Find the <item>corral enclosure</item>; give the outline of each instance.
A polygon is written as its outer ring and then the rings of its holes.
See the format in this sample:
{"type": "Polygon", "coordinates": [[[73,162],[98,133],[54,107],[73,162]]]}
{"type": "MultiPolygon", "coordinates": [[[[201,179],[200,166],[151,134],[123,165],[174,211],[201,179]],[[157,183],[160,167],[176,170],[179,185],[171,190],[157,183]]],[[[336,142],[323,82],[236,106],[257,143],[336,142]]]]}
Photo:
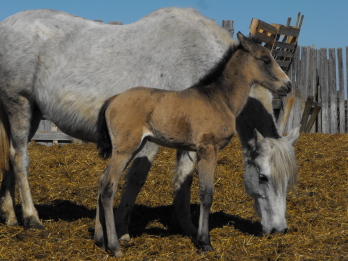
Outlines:
{"type": "MultiPolygon", "coordinates": [[[[240,146],[237,137],[233,138],[232,143],[220,153],[215,179],[215,189],[214,200],[210,217],[210,233],[214,252],[204,253],[194,247],[190,239],[180,234],[171,224],[172,181],[175,164],[175,150],[162,149],[140,194],[132,214],[130,230],[132,239],[130,243],[121,243],[125,257],[118,260],[348,260],[348,162],[348,134],[302,134],[295,146],[299,169],[299,183],[296,190],[288,193],[287,216],[289,231],[286,235],[262,235],[259,219],[254,215],[252,199],[245,194],[243,184],[243,161],[240,146]]],[[[49,147],[32,143],[30,147],[31,164],[30,169],[30,182],[35,203],[46,229],[42,231],[0,225],[0,260],[116,260],[94,245],[93,236],[98,176],[108,164],[98,157],[94,144],[79,144],[57,145],[49,147]]],[[[196,176],[193,183],[191,206],[194,221],[197,225],[199,211],[198,186],[196,176]]],[[[122,183],[116,199],[117,204],[122,188],[122,183]]],[[[20,216],[20,205],[16,211],[20,216]]]]}

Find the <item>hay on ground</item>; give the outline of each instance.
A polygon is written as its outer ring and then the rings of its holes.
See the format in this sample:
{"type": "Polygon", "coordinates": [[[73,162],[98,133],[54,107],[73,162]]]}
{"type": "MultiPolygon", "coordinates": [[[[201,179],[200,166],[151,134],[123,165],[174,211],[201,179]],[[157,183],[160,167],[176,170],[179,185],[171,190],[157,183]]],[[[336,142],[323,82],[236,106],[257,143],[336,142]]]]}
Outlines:
{"type": "MultiPolygon", "coordinates": [[[[232,142],[220,155],[215,177],[215,194],[210,219],[211,239],[215,252],[204,253],[194,247],[190,239],[171,228],[172,181],[175,162],[175,150],[162,149],[137,200],[136,205],[132,213],[130,230],[132,238],[131,243],[122,243],[122,249],[125,255],[124,260],[348,260],[348,254],[348,135],[302,134],[295,147],[299,168],[299,182],[296,191],[288,193],[287,216],[289,231],[286,235],[262,235],[259,220],[254,214],[252,199],[245,194],[242,177],[243,167],[240,145],[236,137],[232,142]]],[[[0,224],[0,260],[115,260],[93,244],[93,235],[98,176],[105,168],[107,163],[98,157],[94,144],[75,144],[49,147],[33,144],[29,147],[31,160],[30,173],[30,182],[34,200],[46,230],[26,230],[22,227],[10,227],[0,224]]],[[[194,222],[197,223],[199,207],[197,176],[193,183],[191,206],[194,222]]],[[[122,180],[115,205],[117,204],[122,186],[122,180]]],[[[20,217],[20,205],[16,209],[20,217]]]]}

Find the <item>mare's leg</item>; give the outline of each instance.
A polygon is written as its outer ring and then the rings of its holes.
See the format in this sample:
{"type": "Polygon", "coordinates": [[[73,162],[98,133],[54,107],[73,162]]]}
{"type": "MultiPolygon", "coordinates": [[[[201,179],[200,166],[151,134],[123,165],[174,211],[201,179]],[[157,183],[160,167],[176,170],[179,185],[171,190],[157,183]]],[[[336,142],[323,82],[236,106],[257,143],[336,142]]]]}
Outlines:
{"type": "MultiPolygon", "coordinates": [[[[15,177],[13,171],[12,164],[7,164],[10,166],[4,166],[3,172],[3,176],[0,193],[0,209],[1,217],[5,220],[6,225],[11,226],[18,225],[18,223],[14,208],[15,208],[15,177]]],[[[33,109],[33,115],[31,119],[31,123],[30,138],[34,135],[37,129],[41,119],[42,115],[40,111],[36,108],[33,109]]],[[[1,108],[2,112],[1,113],[1,122],[3,126],[1,126],[1,139],[6,138],[3,136],[9,136],[9,126],[7,116],[3,114],[5,113],[3,108],[1,108]]],[[[2,141],[2,150],[6,150],[3,146],[8,146],[6,141],[2,141]]],[[[1,155],[4,157],[9,157],[9,155],[1,155]]]]}
{"type": "Polygon", "coordinates": [[[195,166],[197,159],[197,152],[182,151],[178,150],[177,153],[177,160],[176,173],[174,179],[175,196],[174,197],[174,213],[177,220],[183,232],[184,233],[194,238],[197,236],[197,228],[193,225],[191,217],[190,209],[190,205],[191,187],[195,166]]]}
{"type": "Polygon", "coordinates": [[[34,129],[37,128],[39,120],[42,116],[36,117],[33,113],[33,107],[27,99],[27,98],[20,96],[16,96],[6,100],[6,107],[9,115],[8,119],[10,124],[11,138],[10,159],[12,166],[14,175],[8,172],[8,175],[10,190],[14,189],[13,175],[18,184],[22,207],[24,227],[42,229],[44,228],[39,219],[37,211],[34,206],[28,180],[29,159],[28,150],[28,143],[30,136],[32,122],[34,129]]]}
{"type": "Polygon", "coordinates": [[[214,251],[210,243],[209,232],[209,217],[210,209],[212,204],[214,189],[214,172],[216,167],[218,151],[217,147],[211,145],[207,145],[203,144],[198,147],[198,165],[199,183],[200,187],[199,191],[200,201],[200,210],[199,225],[198,230],[197,241],[204,251],[214,251]]]}
{"type": "Polygon", "coordinates": [[[120,204],[117,211],[117,221],[116,223],[118,232],[118,236],[120,240],[129,241],[130,239],[128,228],[130,221],[130,217],[131,211],[135,203],[136,198],[145,182],[148,175],[148,173],[157,154],[159,146],[157,144],[150,142],[146,142],[143,148],[136,156],[131,165],[126,176],[126,183],[122,195],[120,204]]]}

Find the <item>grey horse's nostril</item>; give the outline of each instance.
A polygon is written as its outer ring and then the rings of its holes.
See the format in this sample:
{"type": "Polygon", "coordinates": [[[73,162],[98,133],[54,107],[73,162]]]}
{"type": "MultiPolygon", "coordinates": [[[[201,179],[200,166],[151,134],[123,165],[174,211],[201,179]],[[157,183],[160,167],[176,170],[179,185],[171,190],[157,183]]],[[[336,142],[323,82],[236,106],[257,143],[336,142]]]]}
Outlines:
{"type": "Polygon", "coordinates": [[[286,234],[288,232],[288,228],[285,228],[283,233],[286,234]]]}
{"type": "Polygon", "coordinates": [[[276,229],[273,228],[270,233],[271,234],[275,234],[276,230],[276,229]]]}

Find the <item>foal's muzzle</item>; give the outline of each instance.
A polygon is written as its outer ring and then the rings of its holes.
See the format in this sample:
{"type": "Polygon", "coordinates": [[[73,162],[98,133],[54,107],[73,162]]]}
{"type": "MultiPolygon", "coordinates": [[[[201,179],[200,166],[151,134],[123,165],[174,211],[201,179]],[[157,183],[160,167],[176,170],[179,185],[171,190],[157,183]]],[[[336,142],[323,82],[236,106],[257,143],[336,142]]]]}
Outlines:
{"type": "Polygon", "coordinates": [[[283,85],[278,91],[278,93],[277,91],[278,95],[282,96],[286,96],[287,94],[291,92],[292,88],[292,84],[291,81],[289,81],[283,85]]]}

